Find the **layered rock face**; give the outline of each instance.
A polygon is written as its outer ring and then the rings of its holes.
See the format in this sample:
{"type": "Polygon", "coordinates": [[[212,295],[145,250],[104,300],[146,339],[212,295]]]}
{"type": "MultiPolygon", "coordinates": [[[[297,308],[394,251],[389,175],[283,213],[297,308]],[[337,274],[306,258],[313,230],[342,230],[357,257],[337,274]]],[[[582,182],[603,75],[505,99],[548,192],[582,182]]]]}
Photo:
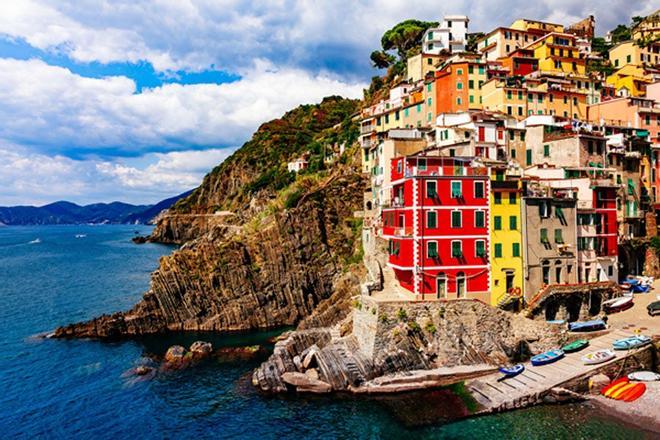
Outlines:
{"type": "Polygon", "coordinates": [[[485,371],[502,364],[528,358],[531,354],[555,347],[561,342],[562,336],[558,330],[546,324],[508,313],[476,301],[379,303],[367,297],[363,297],[354,305],[352,332],[344,337],[332,338],[330,329],[303,330],[294,332],[286,339],[277,343],[273,355],[256,370],[253,376],[253,383],[264,391],[281,392],[293,389],[304,391],[324,390],[327,383],[333,391],[372,392],[390,392],[401,388],[410,389],[425,387],[427,383],[437,384],[443,375],[449,380],[470,374],[471,369],[485,371]],[[292,379],[298,377],[290,373],[309,375],[315,378],[308,390],[309,385],[292,379]],[[406,373],[405,381],[396,375],[406,373]]]}
{"type": "Polygon", "coordinates": [[[110,338],[168,331],[191,330],[232,331],[295,325],[307,317],[307,325],[325,325],[346,315],[348,299],[358,291],[360,270],[360,220],[354,217],[354,212],[361,209],[363,191],[367,183],[359,170],[359,148],[350,148],[357,135],[357,128],[350,118],[358,102],[331,97],[316,105],[299,107],[279,119],[262,125],[250,141],[205,177],[201,186],[185,199],[179,201],[157,224],[150,241],[183,244],[171,255],[161,259],[159,268],[152,274],[150,289],[139,303],[130,310],[59,328],[55,332],[55,337],[83,337],[110,338]],[[286,171],[286,162],[306,153],[316,168],[298,176],[286,171]],[[324,156],[342,141],[350,147],[341,159],[329,167],[324,167],[324,156]]]}

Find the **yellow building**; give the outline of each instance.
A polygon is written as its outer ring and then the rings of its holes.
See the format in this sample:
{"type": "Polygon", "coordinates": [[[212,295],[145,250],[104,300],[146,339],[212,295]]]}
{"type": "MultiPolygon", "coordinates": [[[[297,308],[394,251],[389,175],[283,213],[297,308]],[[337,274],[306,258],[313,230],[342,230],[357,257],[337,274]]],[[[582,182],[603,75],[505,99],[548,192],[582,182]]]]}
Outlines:
{"type": "Polygon", "coordinates": [[[660,36],[660,10],[657,10],[648,16],[633,28],[631,34],[633,40],[642,40],[646,41],[658,39],[660,36]]]}
{"type": "Polygon", "coordinates": [[[483,83],[481,92],[483,109],[488,110],[501,112],[514,117],[519,120],[521,120],[527,117],[527,89],[518,81],[495,78],[483,83]]]}
{"type": "Polygon", "coordinates": [[[534,50],[534,56],[539,62],[538,67],[541,72],[556,73],[561,73],[573,75],[585,75],[586,71],[585,60],[579,56],[579,50],[576,44],[576,38],[574,35],[559,33],[550,33],[528,45],[525,49],[534,50]]]}
{"type": "Polygon", "coordinates": [[[564,26],[560,24],[539,21],[535,20],[523,19],[518,19],[511,24],[510,28],[523,31],[537,30],[551,32],[564,32],[564,26]]]}
{"type": "Polygon", "coordinates": [[[490,251],[491,261],[491,306],[504,306],[512,300],[523,295],[524,277],[523,269],[521,208],[519,179],[505,176],[505,169],[494,169],[491,176],[490,221],[491,247],[490,251]]]}
{"type": "Polygon", "coordinates": [[[617,95],[621,96],[642,97],[646,97],[646,86],[655,82],[657,73],[650,72],[643,66],[628,64],[620,68],[606,79],[606,83],[615,88],[617,95]]]}
{"type": "Polygon", "coordinates": [[[634,40],[618,43],[609,50],[609,58],[613,67],[620,68],[630,64],[638,66],[644,65],[653,66],[660,64],[660,41],[655,42],[642,47],[634,40]]]}

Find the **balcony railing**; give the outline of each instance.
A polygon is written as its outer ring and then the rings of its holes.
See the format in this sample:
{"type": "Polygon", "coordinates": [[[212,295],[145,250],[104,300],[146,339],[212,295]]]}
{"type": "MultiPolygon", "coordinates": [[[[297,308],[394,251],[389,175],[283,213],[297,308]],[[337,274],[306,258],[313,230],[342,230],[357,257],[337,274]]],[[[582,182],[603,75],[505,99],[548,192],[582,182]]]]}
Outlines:
{"type": "Polygon", "coordinates": [[[372,133],[376,130],[376,126],[373,124],[369,124],[371,125],[364,125],[360,127],[360,134],[365,135],[363,134],[368,134],[372,133]]]}
{"type": "Polygon", "coordinates": [[[406,167],[404,173],[404,177],[431,177],[435,176],[439,177],[444,176],[454,177],[471,176],[486,176],[488,172],[487,168],[465,167],[441,166],[429,166],[421,170],[419,167],[406,167]]]}

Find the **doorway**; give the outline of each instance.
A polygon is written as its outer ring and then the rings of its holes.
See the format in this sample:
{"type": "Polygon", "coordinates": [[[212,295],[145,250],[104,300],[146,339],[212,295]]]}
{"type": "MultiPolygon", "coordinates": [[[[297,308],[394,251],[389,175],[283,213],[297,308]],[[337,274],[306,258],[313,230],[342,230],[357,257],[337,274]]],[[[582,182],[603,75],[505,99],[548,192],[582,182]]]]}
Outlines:
{"type": "Polygon", "coordinates": [[[463,272],[459,272],[456,277],[457,293],[457,298],[465,298],[465,275],[463,272]]]}
{"type": "Polygon", "coordinates": [[[445,275],[443,274],[439,274],[436,279],[436,293],[437,299],[446,299],[447,297],[447,280],[445,275]]]}

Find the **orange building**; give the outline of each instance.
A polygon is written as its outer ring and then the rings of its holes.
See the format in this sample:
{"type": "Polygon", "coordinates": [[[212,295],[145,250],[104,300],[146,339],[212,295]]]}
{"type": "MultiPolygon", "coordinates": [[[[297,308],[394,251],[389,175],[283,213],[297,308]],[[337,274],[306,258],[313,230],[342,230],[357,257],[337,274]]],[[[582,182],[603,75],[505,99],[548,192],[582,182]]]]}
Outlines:
{"type": "Polygon", "coordinates": [[[487,77],[485,63],[476,57],[464,57],[451,59],[439,70],[435,72],[435,116],[441,113],[455,113],[482,108],[482,99],[481,88],[487,77]]]}

